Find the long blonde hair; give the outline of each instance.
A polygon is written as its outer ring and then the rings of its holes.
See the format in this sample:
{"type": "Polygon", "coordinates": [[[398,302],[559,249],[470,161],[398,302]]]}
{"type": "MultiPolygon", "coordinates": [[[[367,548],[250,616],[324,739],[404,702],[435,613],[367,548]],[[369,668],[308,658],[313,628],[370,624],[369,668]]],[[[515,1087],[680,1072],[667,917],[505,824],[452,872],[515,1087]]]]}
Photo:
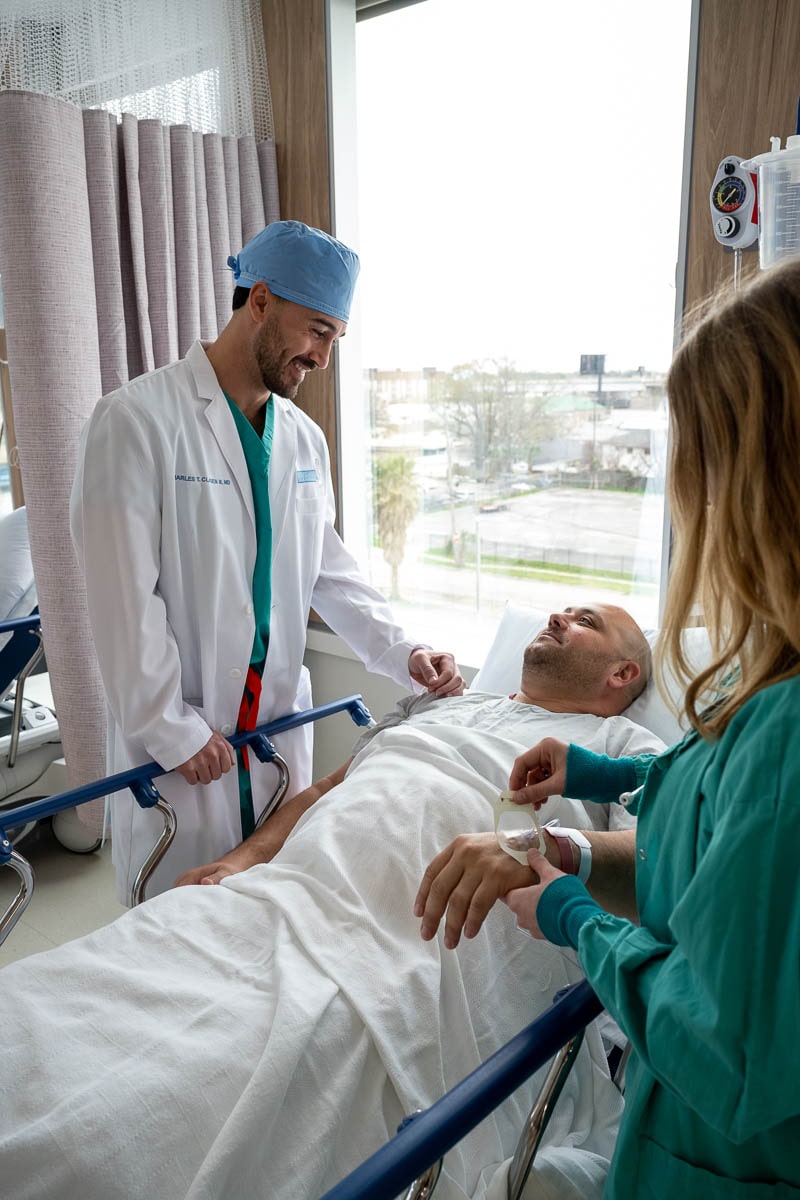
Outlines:
{"type": "Polygon", "coordinates": [[[718,737],[741,706],[758,690],[800,672],[800,260],[793,260],[762,274],[740,290],[715,298],[702,312],[676,354],[666,382],[673,424],[668,487],[674,530],[673,555],[658,665],[668,664],[686,687],[685,712],[692,725],[707,737],[718,737]],[[700,602],[712,646],[712,663],[697,675],[685,656],[681,634],[700,602]],[[719,703],[703,715],[701,698],[710,686],[718,689],[719,703]]]}

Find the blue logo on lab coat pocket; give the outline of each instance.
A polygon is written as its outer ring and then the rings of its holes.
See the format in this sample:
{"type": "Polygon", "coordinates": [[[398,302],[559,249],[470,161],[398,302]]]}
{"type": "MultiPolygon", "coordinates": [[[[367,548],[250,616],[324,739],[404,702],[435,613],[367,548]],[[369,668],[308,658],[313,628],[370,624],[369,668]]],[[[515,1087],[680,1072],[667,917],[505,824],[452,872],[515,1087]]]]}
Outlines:
{"type": "Polygon", "coordinates": [[[319,472],[315,469],[297,470],[297,484],[310,483],[315,483],[319,482],[319,472]]]}

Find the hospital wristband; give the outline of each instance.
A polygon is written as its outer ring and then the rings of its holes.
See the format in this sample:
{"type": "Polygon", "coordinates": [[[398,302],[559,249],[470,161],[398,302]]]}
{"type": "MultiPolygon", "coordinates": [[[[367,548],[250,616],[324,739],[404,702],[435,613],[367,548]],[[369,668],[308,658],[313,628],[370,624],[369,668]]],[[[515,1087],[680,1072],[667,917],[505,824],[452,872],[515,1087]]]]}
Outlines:
{"type": "Polygon", "coordinates": [[[546,824],[543,829],[554,840],[559,857],[558,866],[562,872],[572,875],[576,874],[575,860],[571,841],[563,829],[546,824]]]}
{"type": "Polygon", "coordinates": [[[555,841],[559,852],[561,869],[564,873],[577,876],[580,881],[585,884],[588,880],[591,871],[592,861],[591,844],[584,834],[577,830],[563,827],[554,827],[547,825],[545,830],[555,841]],[[573,850],[574,845],[578,847],[579,853],[579,859],[577,869],[575,865],[573,850]]]}

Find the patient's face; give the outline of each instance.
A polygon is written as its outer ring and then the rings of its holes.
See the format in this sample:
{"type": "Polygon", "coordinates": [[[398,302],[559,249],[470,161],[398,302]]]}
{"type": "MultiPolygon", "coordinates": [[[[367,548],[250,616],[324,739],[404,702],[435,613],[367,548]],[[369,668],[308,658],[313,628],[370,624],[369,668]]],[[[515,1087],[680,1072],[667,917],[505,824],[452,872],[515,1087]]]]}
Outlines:
{"type": "Polygon", "coordinates": [[[626,611],[614,606],[594,604],[589,606],[567,608],[551,615],[547,625],[525,649],[522,680],[535,678],[538,685],[549,684],[560,694],[580,695],[589,693],[605,682],[609,672],[620,660],[628,657],[625,647],[626,632],[638,629],[626,611]]]}

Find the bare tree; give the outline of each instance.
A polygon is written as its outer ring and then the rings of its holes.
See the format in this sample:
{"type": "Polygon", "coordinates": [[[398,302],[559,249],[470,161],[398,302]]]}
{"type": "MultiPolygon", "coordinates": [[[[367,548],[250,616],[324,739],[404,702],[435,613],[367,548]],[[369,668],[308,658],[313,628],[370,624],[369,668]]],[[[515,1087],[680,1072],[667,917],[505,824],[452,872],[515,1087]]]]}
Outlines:
{"type": "Polygon", "coordinates": [[[448,437],[468,447],[472,469],[476,477],[496,475],[508,471],[512,462],[522,460],[532,463],[538,444],[550,435],[553,423],[546,410],[546,398],[533,392],[529,378],[505,359],[482,364],[475,362],[458,366],[448,373],[438,376],[431,394],[432,405],[437,412],[448,437]]]}

